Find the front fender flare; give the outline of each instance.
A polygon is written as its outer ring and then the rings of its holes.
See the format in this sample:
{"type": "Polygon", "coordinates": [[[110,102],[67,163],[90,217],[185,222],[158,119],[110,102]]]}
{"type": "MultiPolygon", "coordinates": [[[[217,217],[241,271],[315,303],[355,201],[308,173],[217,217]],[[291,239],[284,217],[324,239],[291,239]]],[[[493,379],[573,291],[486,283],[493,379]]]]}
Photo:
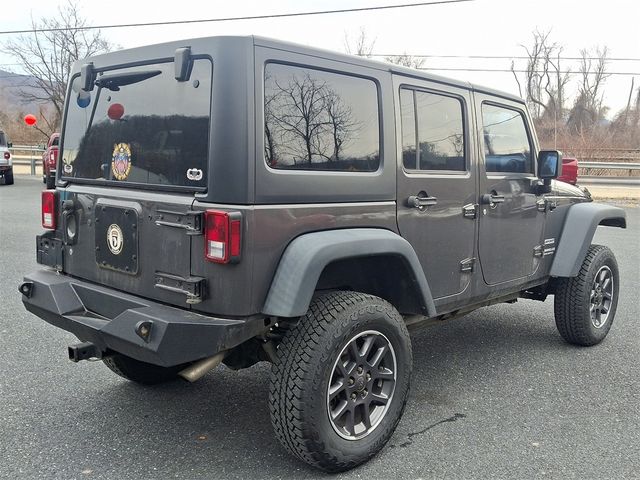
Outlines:
{"type": "Polygon", "coordinates": [[[569,208],[564,224],[550,273],[554,277],[573,277],[577,276],[598,225],[602,225],[626,228],[626,213],[622,208],[590,202],[575,204],[569,208]]]}
{"type": "Polygon", "coordinates": [[[436,311],[431,292],[422,268],[413,247],[402,237],[388,230],[368,228],[355,228],[353,229],[331,230],[304,234],[294,239],[287,247],[281,259],[272,282],[263,310],[265,315],[284,317],[296,317],[304,315],[308,309],[319,278],[325,267],[333,261],[349,258],[384,255],[397,255],[403,259],[413,274],[413,281],[421,297],[420,302],[427,316],[436,316],[436,311]]]}

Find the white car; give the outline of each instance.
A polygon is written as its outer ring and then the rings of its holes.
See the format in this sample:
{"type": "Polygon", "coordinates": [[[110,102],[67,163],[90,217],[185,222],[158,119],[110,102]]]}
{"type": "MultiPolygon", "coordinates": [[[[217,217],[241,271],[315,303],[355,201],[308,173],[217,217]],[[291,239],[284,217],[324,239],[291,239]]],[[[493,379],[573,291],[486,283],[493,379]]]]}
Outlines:
{"type": "Polygon", "coordinates": [[[6,185],[10,185],[14,183],[12,157],[11,153],[9,149],[11,147],[11,143],[8,142],[6,134],[0,130],[0,176],[4,178],[4,182],[6,185]]]}

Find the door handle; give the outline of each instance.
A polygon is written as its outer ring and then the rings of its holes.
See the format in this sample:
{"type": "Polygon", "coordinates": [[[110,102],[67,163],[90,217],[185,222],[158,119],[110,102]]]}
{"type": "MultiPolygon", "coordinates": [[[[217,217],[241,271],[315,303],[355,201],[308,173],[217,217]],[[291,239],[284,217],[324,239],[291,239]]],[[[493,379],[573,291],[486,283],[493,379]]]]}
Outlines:
{"type": "Polygon", "coordinates": [[[483,194],[481,198],[481,203],[486,205],[490,205],[492,207],[499,203],[504,203],[505,201],[505,196],[503,195],[499,195],[496,193],[492,193],[488,194],[483,194]]]}
{"type": "Polygon", "coordinates": [[[412,195],[407,198],[407,206],[420,209],[420,210],[424,210],[426,207],[436,205],[437,203],[437,198],[428,196],[412,195]]]}

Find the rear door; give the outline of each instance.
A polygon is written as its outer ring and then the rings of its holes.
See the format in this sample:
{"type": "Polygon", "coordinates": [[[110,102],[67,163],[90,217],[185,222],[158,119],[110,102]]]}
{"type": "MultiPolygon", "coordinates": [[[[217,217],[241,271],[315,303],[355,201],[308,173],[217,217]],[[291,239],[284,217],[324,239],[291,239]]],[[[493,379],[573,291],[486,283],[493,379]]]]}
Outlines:
{"type": "Polygon", "coordinates": [[[195,56],[189,81],[176,81],[173,61],[98,71],[92,91],[81,90],[79,75],[72,80],[63,133],[61,175],[67,186],[61,191],[63,198],[62,228],[67,240],[63,270],[68,274],[135,294],[186,307],[189,290],[196,280],[191,277],[191,255],[193,235],[199,233],[201,217],[190,210],[196,192],[205,191],[207,176],[212,69],[211,60],[195,56]]]}
{"type": "Polygon", "coordinates": [[[533,274],[538,266],[544,227],[545,213],[538,201],[544,201],[537,193],[538,180],[535,171],[535,142],[524,107],[519,103],[475,93],[480,149],[483,159],[480,165],[480,192],[479,253],[484,279],[487,284],[494,285],[524,278],[533,274]]]}
{"type": "Polygon", "coordinates": [[[398,128],[399,158],[397,180],[397,214],[399,230],[415,249],[437,303],[443,304],[461,297],[469,285],[473,274],[475,261],[477,175],[472,161],[473,145],[471,138],[471,101],[469,92],[464,89],[395,76],[394,83],[400,112],[398,128]]]}

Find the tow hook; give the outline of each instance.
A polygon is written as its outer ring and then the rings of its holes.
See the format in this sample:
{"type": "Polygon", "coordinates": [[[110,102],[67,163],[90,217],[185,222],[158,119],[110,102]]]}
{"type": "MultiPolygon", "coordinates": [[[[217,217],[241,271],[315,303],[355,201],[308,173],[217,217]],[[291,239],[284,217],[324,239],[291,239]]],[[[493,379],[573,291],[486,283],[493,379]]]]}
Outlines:
{"type": "Polygon", "coordinates": [[[83,342],[68,347],[68,351],[69,359],[74,362],[78,362],[82,360],[97,359],[102,358],[102,352],[93,344],[89,342],[83,342]]]}

